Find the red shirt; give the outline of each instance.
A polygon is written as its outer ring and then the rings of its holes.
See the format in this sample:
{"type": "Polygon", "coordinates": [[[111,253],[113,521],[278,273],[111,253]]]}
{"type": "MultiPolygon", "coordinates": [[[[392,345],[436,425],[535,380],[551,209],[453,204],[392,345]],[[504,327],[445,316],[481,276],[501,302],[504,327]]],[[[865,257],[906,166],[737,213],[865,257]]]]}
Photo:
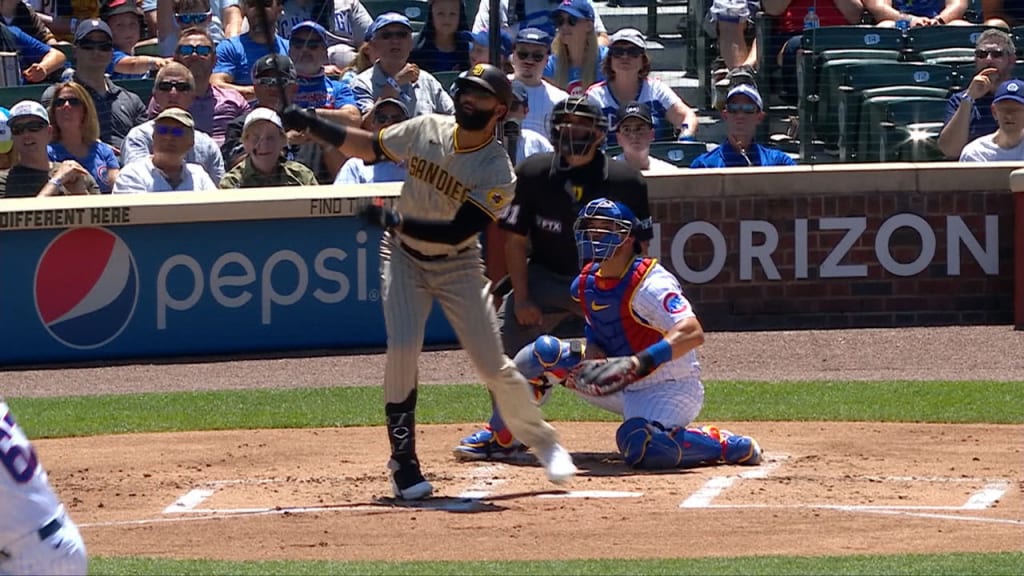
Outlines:
{"type": "Polygon", "coordinates": [[[778,25],[779,32],[789,35],[799,34],[803,29],[803,21],[810,7],[817,4],[816,9],[821,27],[830,26],[849,25],[849,22],[832,0],[792,0],[785,12],[781,15],[778,25]]]}

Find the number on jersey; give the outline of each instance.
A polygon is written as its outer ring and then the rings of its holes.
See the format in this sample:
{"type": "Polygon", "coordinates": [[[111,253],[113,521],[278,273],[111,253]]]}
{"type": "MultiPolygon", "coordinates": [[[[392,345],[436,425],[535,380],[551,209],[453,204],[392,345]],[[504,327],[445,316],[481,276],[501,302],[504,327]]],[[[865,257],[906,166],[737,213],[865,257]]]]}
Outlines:
{"type": "MultiPolygon", "coordinates": [[[[0,422],[0,461],[15,482],[21,484],[26,483],[32,479],[38,467],[38,459],[36,453],[28,441],[20,431],[10,412],[5,412],[3,418],[0,422]]],[[[4,407],[0,403],[0,408],[4,407]]]]}

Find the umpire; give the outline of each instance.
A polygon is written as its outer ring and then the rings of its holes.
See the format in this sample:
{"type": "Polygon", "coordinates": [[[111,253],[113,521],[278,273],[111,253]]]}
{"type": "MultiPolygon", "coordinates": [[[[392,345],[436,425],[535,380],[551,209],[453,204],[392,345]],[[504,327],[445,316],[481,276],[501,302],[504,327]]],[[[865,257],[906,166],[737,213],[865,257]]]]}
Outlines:
{"type": "Polygon", "coordinates": [[[570,284],[580,271],[573,231],[573,225],[582,207],[592,200],[603,197],[623,202],[634,212],[642,224],[638,237],[645,250],[653,235],[646,184],[641,174],[623,162],[611,161],[601,148],[607,134],[608,120],[599,108],[585,97],[569,97],[555,105],[552,111],[550,138],[556,151],[532,155],[517,166],[516,196],[499,225],[508,232],[505,247],[506,262],[513,291],[499,310],[504,350],[511,357],[542,334],[550,333],[570,315],[582,316],[579,306],[569,295],[570,284]]]}

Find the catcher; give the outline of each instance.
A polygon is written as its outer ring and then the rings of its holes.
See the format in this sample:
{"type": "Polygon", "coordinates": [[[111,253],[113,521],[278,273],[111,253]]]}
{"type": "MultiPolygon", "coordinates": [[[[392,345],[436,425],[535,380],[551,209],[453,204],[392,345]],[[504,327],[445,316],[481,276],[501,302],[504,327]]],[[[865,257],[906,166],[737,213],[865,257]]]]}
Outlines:
{"type": "MultiPolygon", "coordinates": [[[[704,332],[676,278],[653,259],[641,257],[635,233],[637,219],[624,204],[601,198],[586,204],[575,224],[574,233],[582,269],[571,288],[573,299],[579,302],[586,319],[586,340],[561,341],[546,335],[520,350],[514,362],[535,387],[540,400],[555,383],[563,384],[594,405],[622,415],[625,420],[616,432],[616,445],[629,467],[644,469],[668,469],[720,463],[758,465],[763,453],[756,440],[710,426],[688,427],[703,407],[704,391],[695,349],[704,342],[704,332]]],[[[456,457],[468,460],[509,459],[526,449],[507,432],[496,411],[488,427],[463,440],[455,449],[456,457]]]]}

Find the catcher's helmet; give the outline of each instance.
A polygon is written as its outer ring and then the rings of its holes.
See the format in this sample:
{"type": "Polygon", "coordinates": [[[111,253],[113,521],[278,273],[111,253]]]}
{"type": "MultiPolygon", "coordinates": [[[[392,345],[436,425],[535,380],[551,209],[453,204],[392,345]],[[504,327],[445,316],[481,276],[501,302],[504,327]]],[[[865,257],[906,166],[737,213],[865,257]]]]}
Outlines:
{"type": "Polygon", "coordinates": [[[627,240],[638,226],[638,222],[634,214],[625,204],[605,198],[598,198],[586,204],[579,214],[574,226],[574,234],[579,260],[581,266],[591,262],[601,262],[611,257],[615,250],[627,240]]]}
{"type": "Polygon", "coordinates": [[[580,156],[585,156],[602,141],[608,129],[608,119],[596,104],[584,96],[572,96],[555,104],[550,115],[550,141],[554,146],[558,155],[562,157],[571,155],[580,156]],[[569,117],[590,120],[590,124],[570,122],[569,117]]]}
{"type": "Polygon", "coordinates": [[[490,64],[481,63],[474,66],[469,71],[458,76],[454,84],[455,89],[454,94],[457,100],[458,90],[470,86],[479,87],[493,94],[502,105],[509,106],[512,99],[512,88],[511,83],[505,74],[498,68],[490,64]]]}

